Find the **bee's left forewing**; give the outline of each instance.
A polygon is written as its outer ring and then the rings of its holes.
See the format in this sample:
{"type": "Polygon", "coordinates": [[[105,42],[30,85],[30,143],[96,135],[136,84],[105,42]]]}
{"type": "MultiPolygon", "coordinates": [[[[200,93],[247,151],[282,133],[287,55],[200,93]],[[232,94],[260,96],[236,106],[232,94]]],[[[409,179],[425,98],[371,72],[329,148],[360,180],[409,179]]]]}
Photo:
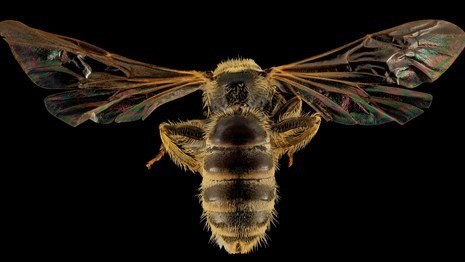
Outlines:
{"type": "Polygon", "coordinates": [[[16,59],[30,79],[39,86],[50,89],[69,89],[70,91],[49,96],[45,100],[46,107],[51,114],[70,125],[76,126],[89,119],[98,123],[125,122],[144,119],[159,106],[189,94],[200,89],[207,80],[203,73],[194,71],[183,71],[164,68],[132,60],[106,51],[100,48],[76,39],[49,33],[29,27],[17,21],[2,21],[0,25],[0,34],[8,43],[16,59]]]}

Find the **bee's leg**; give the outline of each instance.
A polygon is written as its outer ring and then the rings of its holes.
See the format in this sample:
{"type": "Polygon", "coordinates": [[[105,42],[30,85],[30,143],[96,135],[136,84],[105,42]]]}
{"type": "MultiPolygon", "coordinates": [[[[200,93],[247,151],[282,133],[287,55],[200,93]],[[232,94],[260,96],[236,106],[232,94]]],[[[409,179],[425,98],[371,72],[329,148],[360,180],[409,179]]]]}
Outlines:
{"type": "Polygon", "coordinates": [[[302,101],[299,97],[295,97],[291,99],[282,104],[277,108],[273,111],[275,111],[272,117],[272,119],[278,122],[281,120],[294,117],[297,117],[301,115],[302,105],[302,101]]]}
{"type": "Polygon", "coordinates": [[[147,162],[146,167],[150,170],[152,166],[155,162],[157,162],[162,159],[162,158],[166,153],[166,151],[163,145],[163,143],[160,148],[160,150],[159,152],[154,158],[147,162]]]}
{"type": "MultiPolygon", "coordinates": [[[[293,118],[301,116],[302,106],[302,101],[299,97],[295,97],[287,101],[276,104],[276,108],[273,110],[273,114],[271,118],[276,124],[286,119],[293,118]]],[[[287,150],[286,147],[281,147],[283,148],[278,149],[281,153],[277,155],[281,155],[287,152],[289,158],[289,162],[288,166],[292,166],[293,162],[293,152],[296,152],[291,150],[287,150]]],[[[284,138],[278,133],[275,137],[276,138],[280,137],[282,141],[284,138]]],[[[283,99],[285,98],[280,97],[283,99]]],[[[275,99],[278,100],[280,99],[275,99]]]]}
{"type": "Polygon", "coordinates": [[[307,145],[318,131],[321,121],[321,117],[318,113],[310,116],[302,116],[287,118],[280,121],[273,125],[273,145],[276,150],[278,150],[280,156],[281,155],[287,153],[289,160],[289,166],[292,166],[293,162],[293,153],[307,145]]]}
{"type": "Polygon", "coordinates": [[[158,161],[167,153],[174,163],[185,169],[195,172],[198,170],[199,166],[198,161],[196,157],[203,148],[205,144],[204,137],[204,131],[202,128],[204,125],[204,121],[198,120],[193,120],[174,124],[170,123],[162,123],[159,127],[162,144],[159,154],[146,164],[149,169],[154,163],[158,161]]]}
{"type": "Polygon", "coordinates": [[[270,107],[270,114],[271,116],[275,116],[276,115],[278,110],[287,102],[285,98],[278,92],[274,94],[273,97],[270,107]]]}

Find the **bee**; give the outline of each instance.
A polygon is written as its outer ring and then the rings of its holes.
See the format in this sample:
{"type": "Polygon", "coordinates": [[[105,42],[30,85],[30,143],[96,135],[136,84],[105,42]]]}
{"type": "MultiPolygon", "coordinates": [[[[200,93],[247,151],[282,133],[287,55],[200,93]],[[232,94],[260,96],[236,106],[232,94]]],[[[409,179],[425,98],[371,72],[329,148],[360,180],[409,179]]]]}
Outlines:
{"type": "Polygon", "coordinates": [[[248,253],[267,241],[266,234],[275,218],[275,204],[277,200],[277,188],[275,176],[279,160],[286,154],[291,167],[294,153],[306,146],[318,131],[322,120],[348,125],[379,125],[391,122],[404,124],[421,114],[432,103],[432,95],[411,90],[424,82],[434,82],[453,62],[465,47],[465,32],[450,22],[435,20],[423,20],[412,22],[369,35],[334,50],[293,63],[264,70],[251,59],[234,59],[221,62],[213,72],[174,70],[136,61],[111,53],[85,42],[31,28],[17,21],[4,21],[0,23],[0,35],[8,42],[15,58],[32,81],[39,86],[50,89],[69,89],[64,92],[51,95],[45,99],[45,106],[52,115],[74,127],[88,120],[103,124],[128,122],[145,119],[160,106],[198,91],[202,91],[206,118],[181,122],[167,122],[160,124],[159,129],[162,144],[159,153],[146,164],[148,168],[167,154],[175,164],[186,170],[200,174],[202,178],[200,198],[205,220],[215,242],[229,253],[248,253]]]}

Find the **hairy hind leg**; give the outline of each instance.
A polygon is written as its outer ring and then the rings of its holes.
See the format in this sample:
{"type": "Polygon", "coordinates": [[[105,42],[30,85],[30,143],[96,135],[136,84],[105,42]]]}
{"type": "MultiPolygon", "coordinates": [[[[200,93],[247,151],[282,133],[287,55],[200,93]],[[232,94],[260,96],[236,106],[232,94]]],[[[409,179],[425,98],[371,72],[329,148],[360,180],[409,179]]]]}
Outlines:
{"type": "Polygon", "coordinates": [[[198,172],[199,164],[196,156],[202,151],[205,143],[204,136],[204,131],[202,128],[204,125],[204,121],[200,120],[192,120],[190,121],[175,123],[162,123],[159,127],[162,144],[160,151],[154,158],[147,163],[147,167],[150,169],[153,164],[158,161],[167,153],[174,163],[185,169],[194,172],[198,172]]]}

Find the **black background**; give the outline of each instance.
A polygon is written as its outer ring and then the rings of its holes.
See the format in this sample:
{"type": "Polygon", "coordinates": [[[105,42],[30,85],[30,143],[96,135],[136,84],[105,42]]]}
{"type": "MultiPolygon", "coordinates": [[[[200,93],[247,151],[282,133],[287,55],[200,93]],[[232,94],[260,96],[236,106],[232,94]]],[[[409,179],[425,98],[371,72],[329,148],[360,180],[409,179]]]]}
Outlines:
{"type": "MultiPolygon", "coordinates": [[[[198,257],[227,257],[225,252],[208,243],[210,235],[200,222],[201,208],[196,197],[201,178],[198,174],[185,173],[166,158],[147,171],[144,164],[158,151],[160,144],[157,127],[163,121],[202,118],[200,93],[163,106],[146,121],[124,124],[100,125],[90,122],[73,129],[47,113],[42,100],[49,92],[33,85],[17,65],[5,43],[0,43],[1,98],[4,163],[2,173],[4,192],[3,213],[6,235],[17,256],[33,255],[39,257],[76,258],[130,258],[143,257],[152,260],[164,255],[198,257]]],[[[324,123],[314,141],[296,156],[294,166],[287,169],[285,158],[277,175],[281,199],[277,206],[279,224],[270,231],[270,247],[260,249],[251,256],[304,256],[308,258],[361,258],[446,256],[459,246],[452,239],[457,233],[459,214],[457,180],[461,173],[463,140],[459,125],[462,121],[465,58],[464,54],[436,83],[423,85],[419,90],[433,93],[434,104],[421,116],[404,126],[393,124],[373,127],[351,126],[324,123]]],[[[370,33],[418,19],[445,19],[465,28],[464,14],[442,1],[435,5],[420,7],[398,3],[380,2],[371,6],[330,4],[320,7],[308,7],[291,3],[263,4],[253,7],[246,3],[219,3],[210,11],[205,11],[206,5],[186,6],[180,3],[165,6],[153,7],[136,3],[114,4],[98,8],[88,2],[60,5],[30,6],[29,11],[14,8],[3,10],[0,20],[14,19],[44,30],[77,38],[130,58],[167,67],[182,69],[212,70],[220,60],[241,56],[252,58],[264,68],[291,62],[332,49],[370,33]]]]}

